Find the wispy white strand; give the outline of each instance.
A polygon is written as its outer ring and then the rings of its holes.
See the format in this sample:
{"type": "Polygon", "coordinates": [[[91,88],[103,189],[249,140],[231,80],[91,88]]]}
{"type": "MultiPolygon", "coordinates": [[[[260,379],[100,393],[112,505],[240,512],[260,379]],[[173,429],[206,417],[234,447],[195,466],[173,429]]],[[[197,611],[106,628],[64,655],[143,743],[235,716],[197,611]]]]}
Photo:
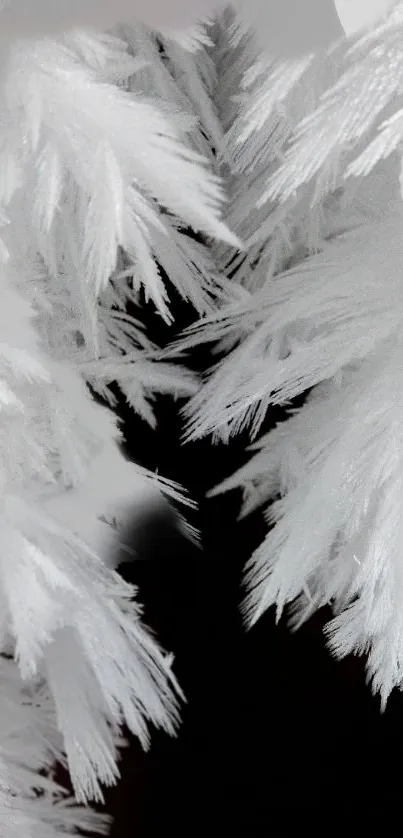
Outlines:
{"type": "MultiPolygon", "coordinates": [[[[205,244],[192,246],[182,231],[192,226],[199,232],[238,244],[219,218],[223,195],[218,179],[192,144],[194,113],[186,114],[187,96],[157,101],[154,89],[146,100],[141,84],[145,55],[130,54],[130,37],[75,33],[59,41],[16,42],[3,62],[0,83],[2,118],[0,199],[2,310],[0,318],[0,392],[3,420],[0,424],[0,512],[2,539],[0,554],[0,651],[11,650],[22,691],[35,679],[45,677],[55,714],[42,734],[50,741],[48,763],[30,767],[31,733],[21,727],[21,776],[27,784],[0,801],[1,832],[7,838],[71,834],[79,827],[92,833],[106,829],[106,820],[64,803],[59,790],[35,773],[58,759],[67,764],[78,801],[102,800],[102,786],[116,782],[120,724],[124,723],[147,746],[149,724],[176,731],[180,690],[171,671],[171,658],[163,653],[142,627],[134,589],[124,584],[106,564],[119,535],[113,527],[125,524],[131,508],[160,500],[161,493],[183,503],[181,488],[127,463],[119,449],[120,436],[115,418],[91,400],[85,381],[107,397],[109,384],[116,380],[133,408],[153,425],[152,401],[155,391],[185,396],[195,391],[194,378],[178,366],[164,362],[135,319],[122,315],[127,302],[137,302],[141,287],[167,321],[170,317],[168,295],[155,259],[178,281],[178,291],[203,314],[212,305],[216,270],[205,244]],[[47,794],[35,799],[36,784],[47,794]]],[[[6,770],[12,756],[3,748],[6,770]]],[[[194,85],[201,84],[195,68],[194,85]]]]}

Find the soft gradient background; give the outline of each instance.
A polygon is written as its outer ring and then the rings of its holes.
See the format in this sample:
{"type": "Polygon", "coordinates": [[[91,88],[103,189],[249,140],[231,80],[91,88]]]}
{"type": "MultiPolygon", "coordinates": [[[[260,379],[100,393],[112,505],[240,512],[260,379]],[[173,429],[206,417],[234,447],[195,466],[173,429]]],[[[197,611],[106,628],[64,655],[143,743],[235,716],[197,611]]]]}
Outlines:
{"type": "MultiPolygon", "coordinates": [[[[131,23],[141,22],[165,30],[183,29],[227,5],[226,0],[67,0],[0,0],[0,36],[4,42],[23,36],[33,37],[61,32],[68,27],[91,26],[103,29],[122,22],[131,23]]],[[[246,20],[252,21],[264,46],[276,54],[287,55],[326,45],[340,35],[342,31],[333,0],[234,0],[234,5],[240,9],[246,20]]]]}

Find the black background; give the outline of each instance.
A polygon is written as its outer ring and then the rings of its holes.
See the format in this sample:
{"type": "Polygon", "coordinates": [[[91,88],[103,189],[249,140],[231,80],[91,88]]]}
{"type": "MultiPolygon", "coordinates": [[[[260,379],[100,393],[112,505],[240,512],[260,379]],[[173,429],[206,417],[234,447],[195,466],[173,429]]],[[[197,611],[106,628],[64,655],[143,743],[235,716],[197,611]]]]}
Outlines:
{"type": "MultiPolygon", "coordinates": [[[[259,513],[237,524],[240,498],[235,492],[214,500],[205,500],[206,491],[244,462],[246,438],[239,438],[228,446],[213,446],[209,439],[181,446],[179,406],[166,397],[157,401],[158,431],[152,432],[126,408],[120,407],[131,458],[183,484],[200,506],[192,520],[202,529],[203,549],[199,550],[176,535],[168,522],[161,519],[147,522],[141,543],[137,534],[138,561],[124,567],[126,577],[140,586],[140,598],[145,607],[145,621],[156,631],[162,644],[175,655],[175,671],[187,698],[177,739],[154,732],[150,751],[145,755],[135,741],[122,755],[120,785],[107,794],[107,807],[114,818],[112,838],[184,835],[288,836],[303,828],[311,835],[327,835],[351,828],[361,830],[382,827],[388,833],[400,829],[402,791],[403,698],[399,692],[393,695],[383,716],[366,683],[364,661],[353,657],[337,663],[326,650],[322,629],[330,614],[322,611],[294,635],[283,622],[277,627],[270,612],[249,633],[244,630],[239,612],[243,565],[266,532],[259,513]]],[[[149,313],[149,333],[162,344],[173,335],[149,313]]],[[[208,348],[193,354],[192,365],[200,371],[210,364],[208,348]]],[[[178,329],[191,318],[187,307],[176,304],[178,329]]],[[[267,418],[267,426],[280,418],[274,413],[267,418]]]]}

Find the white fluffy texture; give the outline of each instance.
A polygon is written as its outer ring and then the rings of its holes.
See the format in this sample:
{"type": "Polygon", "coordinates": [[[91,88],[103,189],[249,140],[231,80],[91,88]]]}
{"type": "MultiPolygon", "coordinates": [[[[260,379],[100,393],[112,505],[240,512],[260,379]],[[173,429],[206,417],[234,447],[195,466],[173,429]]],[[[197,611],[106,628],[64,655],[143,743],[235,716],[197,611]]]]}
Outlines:
{"type": "Polygon", "coordinates": [[[278,617],[287,603],[292,603],[296,622],[306,618],[315,609],[331,602],[337,614],[328,630],[331,647],[337,655],[368,652],[368,668],[375,691],[380,693],[383,707],[393,687],[402,686],[403,651],[401,534],[403,465],[402,412],[402,380],[403,298],[401,233],[403,217],[401,211],[387,220],[353,230],[329,243],[323,252],[290,271],[277,276],[274,282],[214,328],[217,337],[241,324],[251,335],[224,361],[205,388],[203,402],[193,403],[196,434],[217,429],[226,434],[248,424],[257,432],[269,404],[282,404],[311,388],[316,388],[302,409],[255,445],[259,451],[240,472],[221,486],[220,491],[244,486],[245,514],[275,497],[280,490],[283,499],[273,502],[268,520],[276,525],[251,560],[247,577],[249,592],[245,605],[246,622],[253,624],[270,605],[276,605],[278,617]]]}
{"type": "MultiPolygon", "coordinates": [[[[403,5],[398,3],[392,14],[376,28],[363,36],[347,50],[341,49],[322,64],[323,75],[321,95],[314,100],[314,107],[309,108],[294,129],[280,165],[269,180],[262,200],[274,199],[284,202],[294,197],[300,188],[314,180],[323,190],[332,186],[339,173],[346,179],[369,174],[378,163],[399,148],[402,137],[402,116],[399,98],[403,66],[402,57],[403,5]]],[[[283,86],[287,81],[296,96],[296,82],[302,93],[311,80],[302,76],[292,81],[293,63],[283,69],[283,86]]],[[[270,90],[268,78],[266,91],[270,90]]],[[[271,99],[271,113],[274,104],[271,99]]]]}
{"type": "MultiPolygon", "coordinates": [[[[205,235],[237,242],[220,220],[221,186],[202,155],[207,145],[194,118],[190,95],[175,86],[159,88],[167,79],[166,63],[157,56],[150,71],[144,65],[156,44],[148,31],[140,28],[123,39],[110,35],[76,33],[60,41],[17,42],[4,57],[0,78],[1,135],[0,140],[0,266],[2,298],[0,317],[0,599],[1,603],[0,652],[11,652],[17,689],[34,689],[43,678],[54,706],[54,724],[61,735],[55,758],[65,750],[77,801],[102,800],[102,785],[116,783],[118,731],[123,722],[147,747],[149,722],[173,733],[178,719],[177,700],[181,694],[171,670],[171,661],[142,628],[135,590],[105,565],[116,534],[111,525],[125,522],[129,512],[164,496],[184,500],[178,487],[128,463],[119,449],[120,436],[114,415],[92,401],[86,382],[114,405],[110,384],[117,380],[131,407],[153,425],[153,394],[187,395],[196,391],[194,378],[176,364],[161,361],[161,352],[125,310],[128,302],[138,303],[140,288],[169,323],[169,299],[155,258],[166,269],[181,295],[201,313],[211,310],[216,272],[207,244],[193,243],[182,231],[190,226],[205,235]]],[[[20,792],[5,786],[0,818],[2,836],[54,838],[82,825],[92,834],[104,823],[64,803],[50,784],[48,796],[36,799],[35,769],[20,792]]],[[[22,726],[15,743],[30,758],[28,732],[22,726]]],[[[0,730],[0,750],[8,770],[7,743],[0,730]]],[[[192,77],[202,93],[205,82],[195,66],[192,77]]],[[[173,54],[167,66],[176,67],[173,54]]]]}
{"type": "Polygon", "coordinates": [[[384,704],[393,686],[400,686],[403,651],[401,616],[403,592],[401,585],[403,442],[400,435],[402,403],[402,254],[400,218],[347,234],[301,268],[282,275],[265,295],[264,309],[256,303],[258,341],[254,342],[254,364],[248,352],[253,340],[243,345],[249,375],[247,392],[243,393],[239,378],[236,387],[237,401],[222,415],[229,421],[240,413],[253,416],[260,401],[283,402],[328,379],[296,414],[257,444],[260,453],[235,477],[221,488],[246,485],[246,512],[270,499],[280,490],[284,497],[271,506],[270,519],[277,524],[252,559],[248,577],[250,592],[245,607],[248,621],[254,622],[267,607],[276,603],[278,615],[304,591],[296,609],[300,618],[332,600],[339,615],[329,627],[332,646],[338,655],[369,650],[368,668],[376,690],[380,692],[384,704]],[[278,354],[278,347],[289,335],[288,352],[278,354]],[[273,348],[272,359],[263,353],[268,341],[273,348]]]}
{"type": "Polygon", "coordinates": [[[271,404],[289,405],[291,399],[311,391],[302,408],[290,411],[289,418],[257,443],[251,459],[240,472],[215,489],[215,493],[241,487],[244,493],[243,515],[275,499],[266,512],[270,531],[248,565],[245,619],[250,625],[269,607],[275,605],[279,617],[288,604],[295,626],[321,606],[330,602],[336,615],[326,630],[330,647],[337,656],[365,653],[374,691],[380,694],[383,708],[393,687],[403,687],[402,490],[403,475],[402,404],[403,273],[401,179],[401,120],[399,92],[402,64],[402,4],[398,5],[390,19],[354,45],[339,47],[328,55],[273,64],[267,74],[261,59],[247,65],[245,47],[238,39],[238,62],[244,77],[237,113],[232,112],[227,153],[232,166],[230,224],[246,242],[246,253],[235,256],[226,248],[223,266],[240,281],[238,301],[193,327],[180,344],[182,349],[213,340],[227,352],[186,409],[188,439],[212,433],[223,439],[247,427],[255,438],[271,404]]]}
{"type": "MultiPolygon", "coordinates": [[[[264,442],[249,471],[235,479],[248,486],[247,507],[281,489],[284,497],[273,508],[276,526],[252,561],[247,607],[249,621],[275,601],[279,610],[302,592],[313,608],[330,598],[340,612],[331,627],[331,644],[338,654],[369,650],[369,669],[384,701],[401,674],[400,482],[401,210],[396,199],[402,121],[394,96],[401,86],[402,9],[382,28],[348,51],[341,46],[330,55],[279,61],[259,57],[256,36],[269,34],[282,49],[280,7],[259,1],[236,3],[238,18],[228,8],[222,20],[207,30],[198,25],[178,40],[160,32],[158,42],[144,25],[117,30],[118,35],[76,31],[56,40],[18,40],[18,0],[2,12],[16,41],[8,37],[0,74],[0,650],[14,655],[0,682],[22,716],[10,751],[10,731],[16,729],[8,711],[1,711],[0,757],[7,783],[2,778],[1,833],[4,838],[55,838],[81,825],[92,833],[104,825],[66,802],[50,782],[37,775],[65,750],[77,800],[102,799],[102,786],[116,781],[119,728],[124,721],[146,747],[148,721],[173,733],[180,692],[170,669],[171,662],[142,628],[135,593],[103,561],[115,537],[111,525],[124,522],[131,504],[154,499],[161,491],[178,498],[179,488],[131,466],[119,451],[120,436],[113,415],[92,401],[85,383],[115,405],[110,385],[116,380],[130,404],[151,425],[153,394],[192,395],[188,433],[193,437],[212,430],[225,436],[251,421],[254,434],[270,405],[316,387],[306,407],[264,442]],[[166,322],[172,321],[162,267],[180,295],[208,318],[186,345],[208,338],[233,351],[199,395],[193,377],[166,359],[125,309],[143,292],[166,322]],[[373,211],[359,201],[348,175],[370,175],[373,211]],[[228,174],[229,225],[220,220],[225,190],[218,179],[221,163],[228,174]],[[380,197],[386,210],[382,225],[374,224],[380,197]],[[239,282],[230,284],[216,267],[237,273],[239,282]],[[26,709],[25,690],[30,690],[36,711],[26,709]],[[211,317],[217,297],[224,304],[223,312],[211,317]],[[201,235],[195,242],[183,232],[190,227],[201,235]]],[[[63,4],[63,28],[77,22],[78,5],[63,4]]],[[[299,52],[328,42],[299,41],[290,48],[299,52]]],[[[191,12],[197,20],[201,7],[196,2],[191,12]]]]}
{"type": "Polygon", "coordinates": [[[56,758],[62,766],[65,760],[63,752],[63,740],[57,728],[55,709],[49,690],[40,679],[28,686],[22,683],[17,669],[11,661],[2,660],[0,667],[0,817],[2,835],[8,838],[34,837],[39,834],[45,838],[57,838],[61,835],[74,836],[79,828],[90,835],[107,833],[108,827],[108,817],[92,814],[88,809],[77,806],[51,776],[52,766],[56,758]]]}
{"type": "Polygon", "coordinates": [[[140,493],[143,502],[157,491],[156,481],[124,460],[117,447],[119,436],[113,415],[93,402],[80,376],[69,366],[46,358],[36,345],[29,306],[12,287],[12,271],[3,266],[3,305],[7,307],[8,320],[2,324],[1,377],[3,408],[1,460],[1,503],[0,596],[2,607],[0,647],[5,650],[11,639],[22,678],[29,681],[45,672],[54,697],[58,726],[63,734],[73,782],[79,801],[101,796],[99,782],[112,783],[117,775],[114,738],[110,731],[125,719],[131,730],[147,744],[146,719],[173,732],[176,717],[175,682],[169,673],[169,663],[140,625],[138,608],[129,604],[135,592],[102,564],[93,548],[104,546],[99,515],[112,519],[125,515],[140,493]],[[77,705],[66,699],[68,683],[73,683],[77,705]],[[16,433],[10,435],[10,422],[16,433]]]}

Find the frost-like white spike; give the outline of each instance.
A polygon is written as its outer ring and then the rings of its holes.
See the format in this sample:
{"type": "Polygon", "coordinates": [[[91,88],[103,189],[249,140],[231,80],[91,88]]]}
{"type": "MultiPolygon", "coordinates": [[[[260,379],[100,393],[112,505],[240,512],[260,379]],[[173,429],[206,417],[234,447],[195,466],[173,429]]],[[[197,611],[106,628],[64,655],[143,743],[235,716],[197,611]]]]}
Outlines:
{"type": "Polygon", "coordinates": [[[402,637],[401,622],[401,487],[403,478],[402,443],[400,432],[402,401],[402,216],[399,192],[397,159],[371,176],[362,194],[350,192],[351,207],[343,217],[343,205],[333,204],[332,226],[336,235],[323,242],[320,251],[270,278],[255,292],[240,294],[239,300],[190,329],[180,345],[184,349],[203,341],[236,344],[215,368],[185,410],[188,438],[219,432],[224,439],[246,426],[256,435],[270,404],[283,404],[313,388],[303,407],[255,444],[250,461],[212,493],[241,488],[244,494],[243,515],[277,498],[266,511],[271,530],[247,565],[248,594],[243,607],[246,621],[253,624],[268,607],[275,606],[279,618],[288,605],[296,627],[316,609],[331,602],[336,614],[328,628],[329,642],[334,654],[365,653],[374,691],[380,693],[383,707],[393,687],[401,686],[402,637]]]}
{"type": "MultiPolygon", "coordinates": [[[[346,375],[341,386],[331,381],[293,417],[284,424],[283,438],[299,454],[300,468],[283,487],[284,498],[271,507],[271,518],[276,525],[251,560],[248,574],[249,592],[244,611],[252,622],[271,604],[276,604],[280,614],[284,605],[300,596],[298,610],[300,616],[329,602],[333,602],[337,615],[328,627],[331,647],[338,656],[369,651],[368,668],[375,692],[380,692],[383,705],[393,688],[401,685],[401,663],[403,652],[401,619],[402,585],[401,551],[402,547],[401,518],[403,468],[400,417],[402,407],[401,344],[386,343],[377,360],[369,360],[346,375]],[[309,588],[312,602],[305,602],[301,592],[309,588]]],[[[272,442],[268,439],[268,457],[272,442]]]]}
{"type": "MultiPolygon", "coordinates": [[[[172,657],[163,653],[142,627],[135,591],[107,566],[131,511],[167,496],[184,501],[179,487],[128,463],[119,450],[120,435],[113,416],[93,403],[84,381],[114,406],[114,381],[135,411],[154,425],[153,394],[193,395],[187,413],[189,438],[211,431],[225,438],[247,425],[257,435],[268,406],[315,388],[303,408],[261,441],[248,464],[216,490],[244,489],[243,515],[281,494],[265,516],[274,527],[251,561],[245,614],[250,623],[269,605],[292,606],[295,624],[329,599],[336,608],[328,639],[336,654],[367,651],[369,673],[384,702],[399,680],[402,663],[401,494],[402,263],[400,173],[401,116],[393,96],[401,84],[402,3],[387,22],[352,46],[340,45],[325,55],[300,57],[300,51],[315,44],[299,41],[297,58],[275,61],[258,53],[256,34],[264,35],[297,0],[235,2],[213,26],[197,20],[222,6],[221,0],[186,4],[196,27],[178,35],[159,19],[158,38],[145,26],[156,8],[149,0],[141,27],[120,26],[113,34],[70,31],[58,40],[12,40],[29,30],[9,29],[0,74],[0,268],[2,296],[0,315],[0,650],[16,659],[0,669],[0,831],[4,838],[58,838],[80,827],[93,834],[106,823],[69,802],[50,778],[53,759],[68,763],[78,800],[102,799],[102,785],[116,782],[120,724],[125,723],[146,747],[149,723],[174,732],[181,694],[171,670],[172,657]],[[146,297],[168,324],[173,317],[166,274],[181,296],[207,317],[165,358],[126,309],[146,297]],[[189,346],[211,339],[228,354],[198,393],[194,377],[175,364],[189,346]],[[357,188],[364,173],[368,186],[357,188]],[[220,215],[228,197],[225,221],[220,215]]],[[[57,32],[75,22],[90,23],[88,1],[52,7],[55,17],[43,19],[43,0],[17,0],[0,10],[0,24],[35,25],[37,36],[57,32]]],[[[107,6],[114,23],[123,23],[124,0],[107,6]]],[[[313,34],[307,15],[299,32],[298,37],[313,34]]]]}
{"type": "Polygon", "coordinates": [[[204,340],[221,338],[240,327],[251,333],[229,356],[220,363],[204,387],[190,402],[185,413],[189,417],[188,434],[193,438],[228,425],[235,432],[240,426],[253,424],[255,433],[265,415],[257,412],[260,401],[275,404],[286,402],[351,364],[369,355],[386,339],[397,332],[401,323],[400,308],[391,303],[402,296],[400,267],[402,255],[401,234],[402,216],[398,213],[381,224],[360,227],[341,236],[326,246],[323,251],[278,277],[252,297],[249,304],[239,304],[198,329],[204,340]]]}
{"type": "Polygon", "coordinates": [[[0,819],[2,835],[6,838],[14,838],[38,834],[51,838],[59,838],[60,834],[73,836],[79,828],[90,834],[105,834],[108,827],[108,818],[91,812],[76,805],[62,788],[48,775],[55,759],[64,765],[63,739],[56,725],[55,707],[48,688],[39,682],[28,684],[22,682],[17,667],[13,661],[2,658],[0,665],[0,819]]]}
{"type": "MultiPolygon", "coordinates": [[[[358,43],[346,50],[342,61],[324,63],[324,79],[326,83],[326,71],[336,71],[336,81],[325,85],[313,111],[308,111],[296,127],[281,164],[271,177],[262,200],[277,199],[284,201],[294,196],[299,188],[320,174],[335,167],[343,171],[352,151],[369,138],[371,130],[378,125],[388,108],[393,108],[393,99],[400,88],[401,58],[402,4],[398,3],[396,11],[383,23],[363,36],[358,43]]],[[[371,155],[371,164],[365,171],[370,171],[377,162],[394,151],[398,144],[397,138],[387,144],[385,135],[383,144],[378,141],[378,149],[373,142],[371,150],[362,152],[363,160],[371,155]]],[[[346,177],[353,173],[359,173],[358,162],[346,170],[346,177]]],[[[285,66],[283,74],[288,75],[290,70],[285,66]]]]}

